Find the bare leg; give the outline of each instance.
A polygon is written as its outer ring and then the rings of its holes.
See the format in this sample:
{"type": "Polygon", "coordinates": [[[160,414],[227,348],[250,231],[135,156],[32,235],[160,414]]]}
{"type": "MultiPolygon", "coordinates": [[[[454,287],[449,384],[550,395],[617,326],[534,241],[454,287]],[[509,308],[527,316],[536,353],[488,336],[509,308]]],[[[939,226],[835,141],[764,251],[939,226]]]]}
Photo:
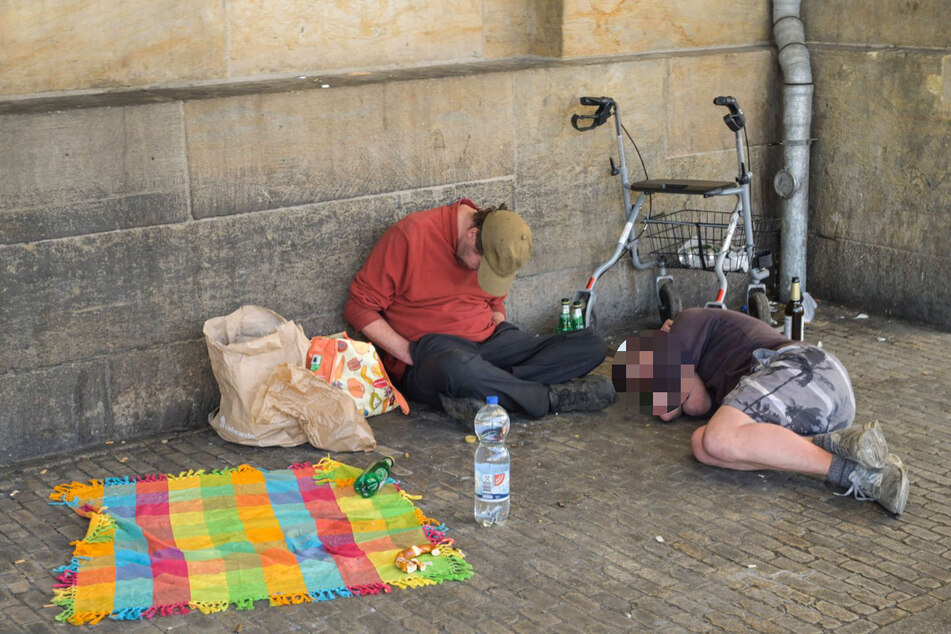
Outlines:
{"type": "Polygon", "coordinates": [[[737,470],[762,470],[766,469],[796,472],[824,477],[828,472],[833,458],[832,454],[818,447],[809,439],[778,425],[757,422],[736,408],[722,405],[715,413],[708,424],[696,429],[691,440],[694,454],[701,463],[737,470]]]}

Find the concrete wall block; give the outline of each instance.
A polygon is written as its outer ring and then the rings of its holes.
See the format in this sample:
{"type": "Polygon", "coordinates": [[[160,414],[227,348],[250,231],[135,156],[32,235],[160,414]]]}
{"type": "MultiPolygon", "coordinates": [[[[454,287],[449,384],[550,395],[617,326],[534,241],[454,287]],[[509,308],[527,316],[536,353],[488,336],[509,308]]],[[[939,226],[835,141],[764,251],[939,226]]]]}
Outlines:
{"type": "Polygon", "coordinates": [[[235,76],[299,72],[346,68],[357,68],[478,58],[483,54],[482,29],[482,3],[465,0],[444,0],[440,2],[417,2],[410,0],[371,0],[360,2],[313,2],[309,0],[226,0],[230,69],[235,76]]]}
{"type": "Polygon", "coordinates": [[[0,374],[0,391],[4,396],[0,416],[0,467],[27,457],[76,449],[97,439],[110,437],[112,430],[112,419],[109,407],[107,366],[103,362],[70,363],[33,372],[0,374]]]}
{"type": "Polygon", "coordinates": [[[735,147],[734,134],[725,125],[722,118],[728,112],[726,108],[713,105],[714,96],[735,96],[747,119],[746,131],[751,144],[758,145],[778,140],[775,132],[781,125],[782,102],[777,63],[773,49],[764,48],[740,53],[728,53],[673,57],[668,59],[669,73],[667,94],[664,103],[667,109],[667,129],[668,157],[731,149],[735,147]]]}
{"type": "Polygon", "coordinates": [[[178,225],[108,233],[28,244],[0,247],[0,290],[5,300],[0,307],[0,323],[7,325],[0,332],[0,354],[5,368],[20,370],[60,363],[70,359],[85,359],[137,347],[196,337],[195,328],[176,325],[195,319],[193,286],[196,282],[201,261],[196,259],[185,225],[178,225]]]}
{"type": "Polygon", "coordinates": [[[841,238],[913,252],[944,254],[947,234],[951,233],[951,217],[946,213],[951,203],[951,181],[945,177],[951,165],[951,139],[946,132],[951,121],[951,76],[941,55],[908,53],[904,51],[872,52],[821,50],[814,57],[816,88],[814,130],[818,130],[819,142],[813,146],[811,188],[811,230],[827,238],[841,238]]]}
{"type": "Polygon", "coordinates": [[[505,73],[470,77],[371,85],[364,87],[188,102],[186,112],[194,214],[204,217],[300,205],[308,203],[507,176],[512,173],[514,152],[511,75],[505,73]]]}
{"type": "Polygon", "coordinates": [[[0,94],[8,95],[83,89],[96,89],[174,81],[190,81],[222,77],[226,74],[225,53],[224,4],[220,0],[153,0],[146,2],[104,4],[63,0],[37,3],[30,0],[14,0],[0,4],[0,24],[5,25],[0,53],[0,94]]]}
{"type": "Polygon", "coordinates": [[[893,0],[840,0],[833,2],[818,0],[806,0],[802,2],[801,15],[805,27],[807,40],[826,43],[910,47],[945,48],[951,47],[951,32],[947,29],[948,7],[946,0],[916,0],[908,2],[897,2],[893,0]]]}
{"type": "Polygon", "coordinates": [[[112,439],[126,439],[185,428],[200,427],[207,424],[207,415],[218,406],[219,398],[217,385],[212,373],[206,346],[202,339],[158,348],[133,351],[108,359],[111,381],[111,408],[114,420],[112,439]]]}
{"type": "Polygon", "coordinates": [[[951,302],[951,277],[939,273],[951,269],[951,259],[946,255],[903,251],[879,245],[865,244],[849,240],[837,240],[811,235],[809,248],[808,273],[812,293],[819,299],[830,299],[877,313],[918,320],[925,320],[945,329],[951,329],[951,314],[947,310],[951,302]]]}
{"type": "Polygon", "coordinates": [[[484,23],[485,57],[491,58],[517,57],[527,55],[557,57],[561,55],[562,3],[549,0],[484,0],[484,23]]]}
{"type": "Polygon", "coordinates": [[[608,4],[597,0],[564,0],[563,53],[565,57],[572,57],[729,46],[740,46],[770,41],[771,16],[769,3],[752,0],[693,0],[674,2],[663,0],[617,0],[608,4]]]}
{"type": "Polygon", "coordinates": [[[501,58],[527,55],[532,53],[531,39],[529,35],[536,27],[534,11],[534,0],[484,0],[484,18],[485,22],[484,37],[486,58],[501,58]]]}
{"type": "Polygon", "coordinates": [[[180,104],[160,104],[115,109],[103,108],[33,115],[12,115],[0,117],[0,187],[0,244],[32,241],[141,226],[183,221],[188,217],[187,176],[184,153],[184,140],[180,104]]]}

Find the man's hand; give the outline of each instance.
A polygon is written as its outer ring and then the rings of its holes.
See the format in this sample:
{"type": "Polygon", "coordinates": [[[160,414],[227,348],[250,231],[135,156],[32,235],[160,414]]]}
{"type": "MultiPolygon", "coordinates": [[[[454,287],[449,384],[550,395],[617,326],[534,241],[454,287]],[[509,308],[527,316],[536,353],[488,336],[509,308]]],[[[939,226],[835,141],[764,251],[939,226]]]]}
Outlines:
{"type": "Polygon", "coordinates": [[[372,322],[362,329],[362,333],[374,343],[378,347],[388,352],[408,365],[413,365],[409,349],[409,341],[394,330],[385,319],[381,318],[379,320],[372,322]]]}
{"type": "Polygon", "coordinates": [[[497,311],[492,313],[492,321],[496,326],[505,320],[505,315],[502,313],[497,311]]]}
{"type": "Polygon", "coordinates": [[[671,319],[667,319],[663,324],[660,329],[661,331],[669,333],[672,325],[673,325],[673,320],[671,319]]]}

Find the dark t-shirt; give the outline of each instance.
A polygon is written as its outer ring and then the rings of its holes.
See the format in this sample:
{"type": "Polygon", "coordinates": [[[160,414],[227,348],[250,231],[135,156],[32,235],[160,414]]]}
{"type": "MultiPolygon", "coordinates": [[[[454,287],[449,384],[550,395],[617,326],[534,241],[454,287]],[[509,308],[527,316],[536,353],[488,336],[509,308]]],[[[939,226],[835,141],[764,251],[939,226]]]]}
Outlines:
{"type": "Polygon", "coordinates": [[[743,313],[715,308],[693,308],[681,312],[676,316],[670,332],[682,341],[691,354],[695,370],[710,394],[713,409],[719,407],[725,397],[737,384],[742,376],[750,372],[753,360],[752,354],[755,349],[763,348],[775,350],[794,343],[765,323],[743,313]]]}

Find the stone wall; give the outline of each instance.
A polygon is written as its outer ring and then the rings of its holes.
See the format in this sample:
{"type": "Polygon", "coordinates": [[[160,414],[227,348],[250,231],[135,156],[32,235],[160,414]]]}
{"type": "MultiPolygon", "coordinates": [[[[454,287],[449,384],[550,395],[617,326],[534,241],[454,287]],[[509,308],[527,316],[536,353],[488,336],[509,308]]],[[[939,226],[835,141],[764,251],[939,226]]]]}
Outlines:
{"type": "Polygon", "coordinates": [[[812,54],[816,90],[813,129],[817,141],[812,146],[808,275],[812,292],[820,297],[849,303],[871,311],[927,321],[951,329],[951,253],[946,249],[951,230],[951,31],[946,28],[949,4],[944,0],[852,0],[836,2],[804,1],[802,14],[812,54]]]}
{"type": "MultiPolygon", "coordinates": [[[[505,202],[522,213],[535,233],[535,253],[517,280],[507,304],[510,319],[525,328],[552,331],[559,297],[570,295],[612,251],[624,222],[619,182],[608,173],[608,157],[617,154],[611,125],[582,135],[568,125],[582,94],[613,96],[627,128],[638,143],[651,175],[732,180],[736,170],[731,135],[711,101],[718,94],[735,94],[748,114],[753,166],[758,175],[775,170],[779,91],[767,6],[752,0],[694,0],[672,4],[661,0],[484,0],[480,2],[335,2],[238,0],[183,2],[160,0],[116,6],[82,2],[17,0],[0,5],[0,62],[0,394],[0,463],[204,423],[219,398],[201,335],[203,321],[254,302],[301,323],[309,336],[339,331],[349,280],[386,226],[408,213],[467,196],[485,204],[505,202]]],[[[599,282],[599,321],[604,329],[619,329],[656,311],[652,272],[639,272],[625,259],[599,282]]],[[[710,299],[715,285],[710,273],[677,273],[688,304],[710,299]]],[[[755,204],[769,212],[768,178],[757,179],[755,204]]],[[[642,177],[636,154],[627,144],[632,177],[642,177]]]]}

